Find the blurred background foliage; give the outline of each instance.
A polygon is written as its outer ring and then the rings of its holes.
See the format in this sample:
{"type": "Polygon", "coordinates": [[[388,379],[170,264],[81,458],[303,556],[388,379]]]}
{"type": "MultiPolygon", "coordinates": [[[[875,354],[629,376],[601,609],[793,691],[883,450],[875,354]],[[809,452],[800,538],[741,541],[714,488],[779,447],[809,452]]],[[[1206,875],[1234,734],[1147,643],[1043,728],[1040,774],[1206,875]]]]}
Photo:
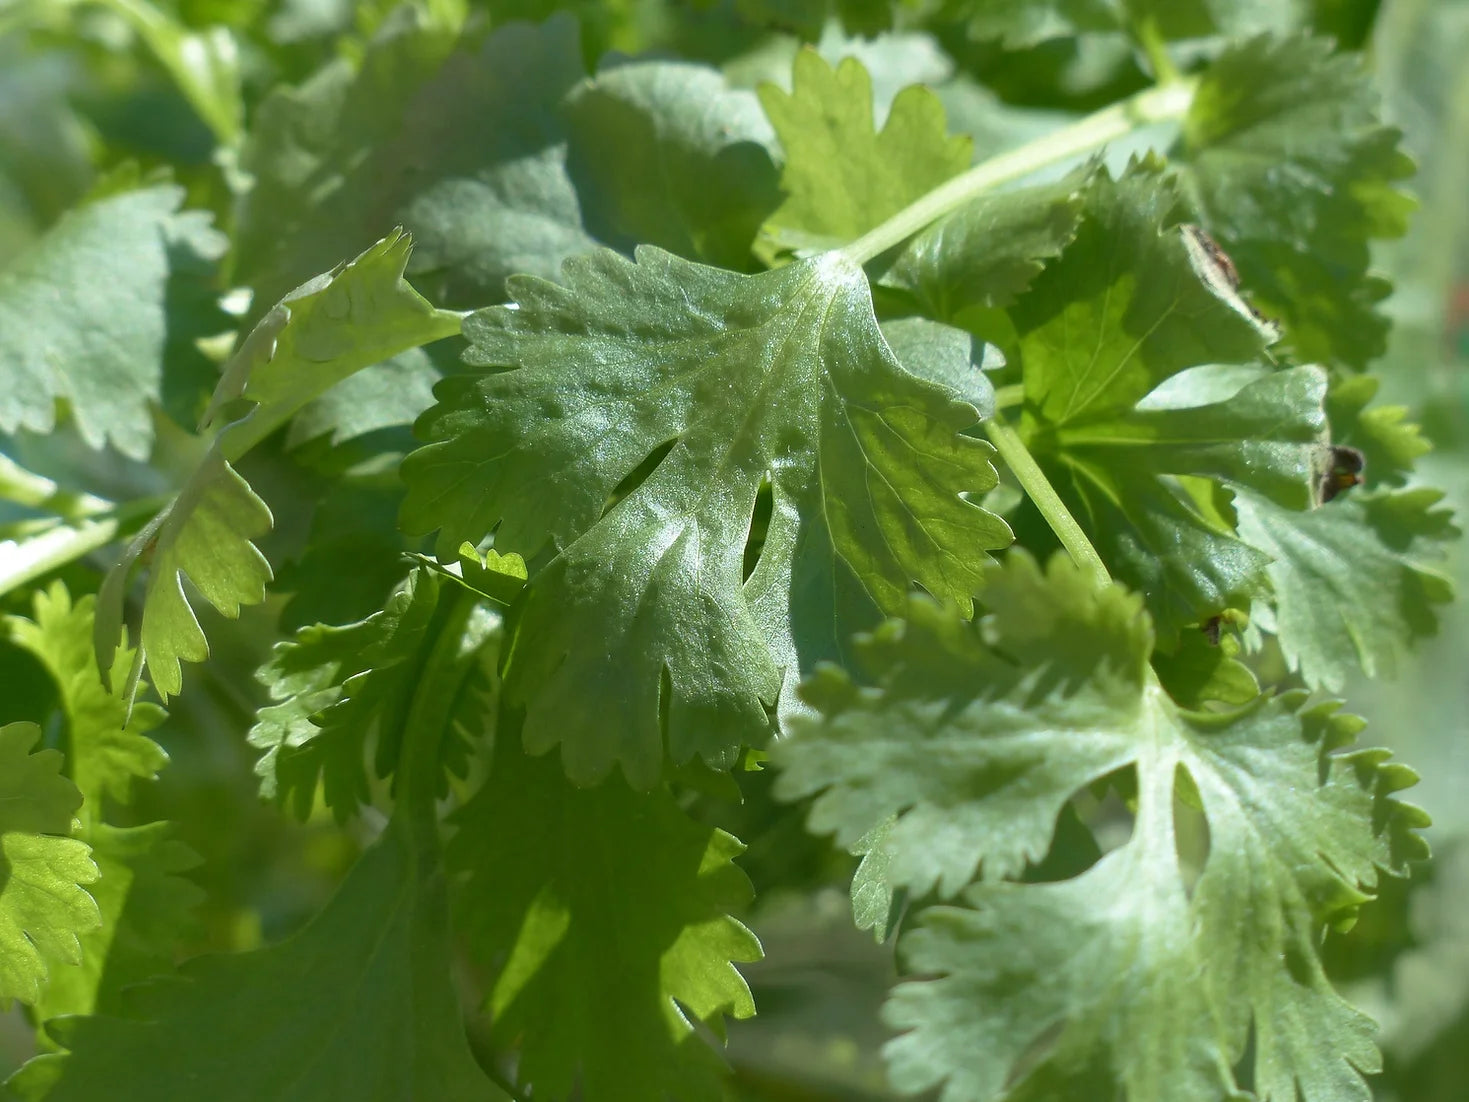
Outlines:
{"type": "MultiPolygon", "coordinates": [[[[238,170],[228,150],[268,88],[301,80],[334,58],[354,59],[394,5],[385,0],[0,0],[0,270],[67,209],[122,165],[170,173],[229,232],[238,170]]],[[[872,73],[879,119],[899,87],[922,81],[939,91],[953,130],[970,133],[982,159],[1137,89],[1148,81],[1127,41],[1102,33],[1015,49],[976,39],[942,4],[908,0],[887,30],[888,5],[857,0],[573,0],[494,0],[468,5],[482,27],[569,10],[578,16],[589,65],[606,51],[670,53],[720,66],[735,86],[789,82],[790,62],[803,39],[832,59],[855,54],[872,73]]],[[[1469,1089],[1469,839],[1469,601],[1448,612],[1443,631],[1394,679],[1354,687],[1352,705],[1369,717],[1375,738],[1424,775],[1414,799],[1433,813],[1436,861],[1408,886],[1391,883],[1348,940],[1333,936],[1327,955],[1333,973],[1381,1024],[1388,1069],[1376,1084],[1383,1102],[1462,1102],[1469,1089]]],[[[1387,356],[1373,366],[1387,400],[1409,406],[1437,448],[1420,466],[1419,478],[1446,491],[1459,514],[1469,506],[1469,0],[1294,0],[1302,20],[1367,54],[1379,78],[1388,118],[1401,127],[1421,170],[1413,186],[1422,205],[1409,236],[1382,249],[1375,261],[1396,287],[1388,306],[1396,325],[1387,356]]],[[[715,792],[689,796],[691,804],[750,843],[742,860],[761,901],[749,919],[766,946],[767,960],[746,970],[761,1013],[732,1030],[729,1052],[739,1098],[750,1100],[883,1099],[878,1007],[892,978],[891,953],[852,927],[846,891],[853,861],[803,832],[804,808],[777,805],[757,772],[736,805],[715,792]]],[[[204,860],[194,875],[208,896],[189,952],[250,947],[292,931],[321,906],[376,826],[371,816],[345,831],[324,818],[300,825],[258,800],[252,753],[242,738],[263,693],[252,677],[283,621],[298,624],[312,615],[277,598],[235,622],[205,622],[215,660],[194,667],[159,736],[173,764],[130,812],[138,823],[167,817],[204,860]]],[[[150,467],[92,453],[67,434],[0,439],[0,453],[125,498],[159,492],[161,474],[192,454],[160,424],[160,444],[150,467]]],[[[322,502],[320,470],[351,458],[262,451],[243,472],[273,504],[279,523],[270,559],[288,563],[322,502]]],[[[46,677],[25,654],[0,641],[0,721],[51,716],[46,677]]],[[[31,1030],[16,1016],[0,1019],[0,1079],[29,1054],[31,1030]]],[[[393,508],[377,474],[357,480],[361,509],[393,508]]],[[[92,589],[100,558],[67,567],[76,593],[92,589]]],[[[28,594],[8,594],[0,611],[27,613],[28,594]]],[[[1461,552],[1453,566],[1462,592],[1469,590],[1469,562],[1461,552]]],[[[429,0],[425,7],[458,10],[465,0],[429,0]]]]}

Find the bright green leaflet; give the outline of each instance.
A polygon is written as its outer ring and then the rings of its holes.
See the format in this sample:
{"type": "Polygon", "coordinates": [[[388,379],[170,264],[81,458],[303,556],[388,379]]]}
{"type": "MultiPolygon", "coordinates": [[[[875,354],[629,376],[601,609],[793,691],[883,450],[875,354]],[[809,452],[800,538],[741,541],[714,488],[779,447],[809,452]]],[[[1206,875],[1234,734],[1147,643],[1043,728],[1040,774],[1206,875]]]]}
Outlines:
{"type": "MultiPolygon", "coordinates": [[[[418,567],[391,594],[384,609],[362,621],[338,627],[319,624],[299,630],[294,639],[276,644],[270,661],[256,674],[276,703],[260,709],[248,741],[265,752],[256,763],[262,795],[289,806],[300,819],[308,817],[320,786],[322,802],[343,822],[372,800],[367,767],[368,746],[374,743],[375,773],[385,778],[397,768],[402,748],[400,724],[419,685],[423,661],[444,627],[449,608],[440,599],[441,585],[431,571],[418,567]]],[[[498,625],[493,615],[481,610],[460,627],[465,658],[481,649],[498,625]]],[[[493,656],[465,661],[452,693],[465,694],[464,711],[471,715],[485,704],[471,675],[486,661],[493,667],[493,656]]],[[[447,731],[442,752],[464,757],[464,734],[447,731]]]]}
{"type": "Polygon", "coordinates": [[[58,688],[60,709],[66,720],[68,770],[85,801],[78,813],[82,826],[78,837],[89,845],[100,876],[88,888],[103,917],[100,927],[81,933],[81,961],[55,964],[34,1011],[39,1019],[117,1009],[123,987],[173,970],[176,941],[191,928],[192,910],[202,899],[201,891],[180,875],[199,863],[191,849],[171,837],[171,825],[159,822],[121,829],[101,822],[105,802],[128,803],[139,781],[150,781],[167,762],[167,755],[147,734],[165,718],[161,707],[141,702],[131,710],[119,695],[131,654],[125,652],[113,675],[112,693],[98,679],[92,648],[94,596],[88,595],[75,602],[59,580],[34,596],[34,622],[11,616],[4,624],[11,639],[38,657],[58,688]]]}
{"type": "Polygon", "coordinates": [[[606,63],[594,80],[585,77],[576,22],[563,12],[539,26],[517,23],[499,27],[482,42],[455,47],[452,29],[403,8],[379,30],[357,73],[342,61],[299,88],[277,90],[265,103],[243,160],[260,179],[247,200],[239,240],[239,274],[266,301],[401,223],[418,241],[411,274],[437,303],[469,307],[502,300],[505,279],[516,272],[555,277],[562,260],[604,243],[627,251],[644,242],[736,269],[750,267],[749,248],[762,219],[777,202],[768,128],[751,93],[729,91],[716,71],[695,64],[624,59],[606,63]]]}
{"type": "Polygon", "coordinates": [[[1438,490],[1416,489],[1367,493],[1355,490],[1304,514],[1288,511],[1248,494],[1236,501],[1241,536],[1273,557],[1269,570],[1275,590],[1274,608],[1255,618],[1259,626],[1276,635],[1288,662],[1310,686],[1338,690],[1360,675],[1371,677],[1391,674],[1412,642],[1438,631],[1439,606],[1453,599],[1455,588],[1443,562],[1447,544],[1459,534],[1438,490]]]}
{"type": "Polygon", "coordinates": [[[1374,88],[1358,57],[1334,54],[1330,40],[1299,35],[1281,38],[1265,36],[1232,45],[1204,72],[1172,158],[1204,224],[1231,256],[1257,306],[1284,324],[1287,342],[1299,359],[1338,363],[1358,369],[1384,352],[1387,321],[1376,309],[1389,288],[1381,278],[1368,272],[1370,241],[1402,235],[1415,203],[1396,186],[1414,167],[1398,146],[1398,132],[1381,124],[1374,88]]]}
{"type": "Polygon", "coordinates": [[[966,608],[986,555],[1011,539],[1004,522],[958,495],[995,486],[990,445],[958,434],[977,419],[974,408],[902,369],[879,334],[862,272],[835,254],[752,277],[700,266],[647,247],[633,264],[608,250],[566,262],[563,287],[526,277],[511,282],[519,308],[491,308],[466,320],[470,362],[492,370],[444,380],[418,431],[432,442],[405,460],[405,528],[416,533],[438,528],[441,556],[494,532],[496,547],[526,557],[554,551],[512,613],[505,690],[510,703],[526,707],[525,746],[535,754],[560,744],[567,773],[577,783],[594,783],[619,762],[635,788],[649,788],[662,774],[665,742],[675,764],[695,755],[727,765],[740,745],[764,743],[781,684],[809,662],[838,655],[848,636],[879,611],[901,608],[912,582],[966,608]],[[774,508],[761,555],[748,579],[741,578],[744,546],[761,482],[769,478],[774,508]],[[605,515],[606,504],[650,456],[661,461],[605,515]]]}
{"type": "Polygon", "coordinates": [[[84,842],[67,836],[82,796],[61,771],[63,756],[53,749],[30,753],[42,732],[32,723],[13,723],[0,727],[0,884],[0,999],[17,998],[31,1004],[39,999],[49,973],[49,963],[74,964],[81,960],[79,936],[100,925],[99,908],[83,886],[97,880],[97,869],[84,842]]]}
{"type": "Polygon", "coordinates": [[[326,909],[301,932],[276,945],[246,953],[198,957],[184,966],[179,976],[129,991],[123,1015],[75,1018],[49,1023],[48,1032],[70,1052],[33,1059],[8,1085],[26,1102],[109,1099],[119,1102],[199,1097],[201,1091],[223,1102],[310,1102],[339,1097],[374,1102],[399,1102],[405,1098],[468,1102],[493,1102],[504,1097],[478,1069],[466,1041],[452,981],[444,878],[432,846],[425,846],[401,812],[357,864],[326,909]]]}
{"type": "Polygon", "coordinates": [[[1179,373],[1195,365],[1247,363],[1263,356],[1273,330],[1252,313],[1180,228],[1169,223],[1176,200],[1172,187],[1145,164],[1116,181],[1101,173],[1086,191],[1087,212],[1074,240],[1011,307],[1026,402],[1021,426],[1026,442],[1094,543],[1113,575],[1144,594],[1164,636],[1267,593],[1266,555],[1239,540],[1216,502],[1196,498],[1194,487],[1222,483],[1250,487],[1290,508],[1308,507],[1325,431],[1325,374],[1304,366],[1261,374],[1230,394],[1204,390],[1179,373]],[[1151,392],[1172,379],[1168,398],[1144,402],[1151,392]]]}
{"type": "Polygon", "coordinates": [[[813,685],[812,702],[824,713],[779,748],[793,792],[822,787],[818,777],[837,778],[813,809],[813,826],[855,835],[899,814],[887,843],[891,882],[956,888],[978,858],[985,881],[963,893],[964,907],[931,907],[899,944],[906,969],[930,977],[898,986],[885,1014],[904,1033],[887,1048],[894,1085],[913,1092],[941,1086],[945,1102],[1105,1095],[1109,1078],[1131,1099],[1227,1097],[1237,1089],[1231,1073],[1253,1029],[1257,1097],[1294,1102],[1297,1081],[1307,1101],[1370,1097],[1361,1075],[1378,1064],[1369,1021],[1331,991],[1317,957],[1322,926],[1347,921],[1374,890],[1380,868],[1400,872],[1428,851],[1416,832],[1427,816],[1389,797],[1417,779],[1378,749],[1341,753],[1362,725],[1329,705],[1304,708],[1304,694],[1260,699],[1234,712],[1188,713],[1167,698],[1149,672],[1152,630],[1137,598],[1114,586],[1098,591],[1064,558],[1042,573],[1023,556],[1011,556],[985,592],[997,606],[982,630],[928,604],[873,638],[870,654],[876,685],[863,689],[829,676],[813,685]],[[1131,840],[1073,878],[1031,885],[1004,881],[1047,850],[1060,808],[1095,777],[1123,763],[1135,770],[1138,803],[1131,840]],[[1201,807],[1209,825],[1209,852],[1191,893],[1175,841],[1176,798],[1201,807]],[[903,762],[905,769],[873,770],[873,759],[903,762]]]}
{"type": "Polygon", "coordinates": [[[874,129],[871,82],[865,68],[856,59],[846,58],[834,69],[814,50],[806,49],[796,57],[791,94],[767,83],[760,88],[761,102],[780,139],[786,158],[779,181],[786,198],[767,220],[762,232],[778,250],[809,250],[843,246],[970,165],[971,143],[968,137],[947,135],[943,107],[932,91],[920,86],[905,88],[894,100],[882,130],[874,129]]]}
{"type": "Polygon", "coordinates": [[[57,399],[68,401],[80,437],[94,449],[108,444],[132,459],[146,459],[153,443],[152,408],[164,400],[164,372],[176,375],[180,360],[202,361],[200,354],[188,347],[190,339],[208,332],[188,328],[200,319],[172,308],[178,280],[197,277],[198,268],[223,250],[224,240],[198,212],[179,212],[184,189],[164,185],[108,195],[67,213],[30,250],[0,273],[0,363],[6,364],[6,385],[0,391],[0,430],[51,431],[57,399]]]}
{"type": "Polygon", "coordinates": [[[87,801],[83,816],[91,823],[99,817],[103,796],[125,805],[130,801],[135,782],[151,780],[168,761],[167,754],[147,734],[164,720],[164,711],[154,703],[138,703],[130,712],[126,702],[118,697],[132,653],[126,650],[121,667],[114,670],[110,690],[97,677],[92,640],[96,597],[88,595],[75,602],[59,580],[47,590],[35,593],[33,620],[10,616],[3,622],[7,636],[39,658],[57,684],[68,727],[69,775],[87,801]]]}
{"type": "Polygon", "coordinates": [[[582,1097],[603,1102],[635,1102],[666,1097],[688,1102],[722,1100],[718,1057],[690,1027],[694,1019],[723,1034],[722,1014],[745,1019],[755,1012],[747,986],[730,962],[758,960],[761,946],[752,934],[727,913],[748,903],[751,885],[732,860],[744,849],[732,835],[691,821],[664,789],[636,794],[616,776],[593,790],[572,787],[554,758],[526,758],[510,736],[498,740],[487,783],[456,816],[458,831],[448,850],[449,868],[468,875],[455,902],[456,921],[479,960],[496,969],[487,1004],[497,1040],[520,1046],[519,1079],[537,1098],[566,1099],[579,1082],[582,1097]]]}
{"type": "Polygon", "coordinates": [[[201,862],[197,854],[176,837],[171,823],[155,822],[124,828],[96,822],[85,833],[99,876],[88,888],[102,916],[99,928],[81,934],[81,962],[55,964],[35,1009],[38,1018],[44,1022],[65,1015],[122,1013],[125,988],[173,972],[177,946],[195,927],[194,910],[205,894],[185,876],[201,862]]]}
{"type": "Polygon", "coordinates": [[[256,403],[250,413],[224,426],[180,494],[132,542],[99,591],[95,641],[99,667],[110,672],[122,628],[126,590],[133,568],[149,548],[153,553],[138,635],[140,643],[126,691],[128,698],[145,662],[164,701],[182,689],[181,660],[199,662],[208,656],[208,645],[180,584],[184,574],[210,604],[226,616],[237,616],[241,606],[261,602],[272,571],[253,542],[271,530],[271,511],[230,464],[317,395],[355,372],[410,348],[458,331],[459,314],[434,308],[402,279],[412,243],[404,233],[394,232],[352,261],[297,288],[268,313],[243,341],[227,366],[204,419],[219,421],[224,410],[242,400],[256,403]]]}

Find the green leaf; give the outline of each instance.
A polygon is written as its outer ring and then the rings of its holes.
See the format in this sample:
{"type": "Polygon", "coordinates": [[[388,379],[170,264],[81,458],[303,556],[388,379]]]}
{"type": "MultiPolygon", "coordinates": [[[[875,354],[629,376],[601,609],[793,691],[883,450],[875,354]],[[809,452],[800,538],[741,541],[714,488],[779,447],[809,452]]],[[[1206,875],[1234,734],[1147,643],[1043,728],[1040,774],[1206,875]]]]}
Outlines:
{"type": "Polygon", "coordinates": [[[179,270],[196,279],[201,264],[223,251],[223,238],[210,228],[204,214],[179,211],[184,189],[172,186],[156,186],[109,195],[70,211],[23,256],[0,272],[0,362],[7,364],[5,388],[0,393],[0,430],[50,432],[55,422],[55,402],[66,400],[81,438],[93,449],[109,445],[132,459],[146,459],[153,442],[152,408],[161,401],[165,371],[200,359],[187,338],[206,335],[190,327],[198,318],[172,308],[179,270]]]}
{"type": "Polygon", "coordinates": [[[1398,148],[1398,132],[1381,124],[1375,88],[1358,57],[1334,53],[1330,40],[1298,35],[1289,37],[1264,36],[1232,44],[1203,74],[1171,159],[1182,165],[1182,180],[1205,225],[1231,257],[1256,304],[1284,324],[1286,340],[1297,357],[1359,368],[1384,351],[1387,323],[1375,307],[1389,289],[1384,281],[1368,273],[1370,240],[1400,236],[1415,203],[1395,186],[1413,171],[1412,161],[1398,148]]]}
{"type": "Polygon", "coordinates": [[[1363,474],[1369,484],[1401,484],[1412,469],[1416,460],[1429,452],[1432,446],[1422,435],[1418,425],[1406,420],[1408,412],[1403,406],[1369,406],[1379,387],[1379,381],[1372,376],[1358,375],[1334,379],[1328,394],[1326,407],[1333,443],[1353,447],[1362,452],[1365,463],[1363,474]]]}
{"type": "Polygon", "coordinates": [[[1232,1071],[1251,1043],[1259,1099],[1368,1099],[1362,1075],[1378,1066],[1369,1020],[1337,997],[1322,972],[1317,950],[1324,925],[1344,923],[1372,895],[1381,868],[1398,872],[1428,851],[1416,832],[1427,816],[1389,797],[1417,779],[1379,750],[1343,751],[1362,724],[1327,705],[1306,707],[1304,694],[1261,699],[1233,712],[1180,711],[1147,672],[1153,631],[1137,600],[1114,585],[1097,591],[1068,560],[1057,558],[1044,574],[1023,556],[1011,555],[985,591],[994,611],[977,627],[920,600],[905,623],[887,625],[867,646],[875,685],[817,694],[824,711],[775,750],[788,796],[825,788],[813,808],[812,827],[852,837],[897,814],[887,842],[891,882],[952,893],[977,871],[985,880],[964,892],[962,907],[931,907],[899,945],[906,970],[924,977],[898,986],[884,1016],[903,1033],[887,1050],[894,1086],[911,1094],[941,1086],[945,1102],[1112,1095],[1134,1099],[1242,1097],[1232,1071]],[[1090,782],[1125,764],[1136,774],[1136,817],[1130,840],[1072,879],[1024,884],[1004,881],[1047,852],[1061,809],[1090,782]],[[1190,860],[1176,840],[1195,805],[1207,820],[1207,855],[1190,860]]]}
{"type": "Polygon", "coordinates": [[[560,744],[569,777],[592,784],[619,762],[635,788],[648,788],[661,776],[665,742],[675,765],[699,754],[712,763],[730,762],[740,745],[764,742],[780,686],[801,665],[838,654],[846,637],[877,611],[900,608],[914,580],[940,598],[967,606],[986,554],[1011,538],[1004,522],[958,495],[995,486],[989,445],[957,434],[976,419],[974,408],[903,370],[879,335],[862,271],[835,254],[752,277],[699,266],[648,247],[634,264],[609,251],[567,262],[564,288],[529,278],[511,281],[518,306],[485,310],[466,320],[470,362],[490,370],[443,381],[418,431],[432,442],[405,460],[404,526],[415,533],[439,528],[440,558],[493,532],[499,550],[555,557],[534,575],[514,613],[505,689],[511,705],[526,707],[525,746],[533,754],[560,744]],[[768,477],[774,508],[757,564],[742,578],[745,544],[761,483],[768,477]]]}
{"type": "Polygon", "coordinates": [[[1455,589],[1443,563],[1447,544],[1459,535],[1449,510],[1437,507],[1444,495],[1434,489],[1365,492],[1353,491],[1305,512],[1290,511],[1251,495],[1240,495],[1237,501],[1241,536],[1273,557],[1269,571],[1276,593],[1273,610],[1258,610],[1254,618],[1261,627],[1276,634],[1288,662],[1310,686],[1337,690],[1362,674],[1371,677],[1390,675],[1413,642],[1437,631],[1441,605],[1453,599],[1455,589]]]}
{"type": "Polygon", "coordinates": [[[4,625],[10,639],[36,656],[57,684],[67,724],[69,775],[87,802],[86,819],[96,820],[104,796],[123,804],[130,802],[135,780],[152,780],[169,759],[166,752],[146,734],[161,723],[166,714],[157,705],[142,703],[131,709],[118,695],[131,659],[131,650],[124,650],[121,663],[113,672],[111,691],[98,680],[92,641],[95,597],[87,594],[74,604],[63,582],[54,581],[49,589],[34,594],[34,620],[9,616],[4,625]]]}
{"type": "Polygon", "coordinates": [[[97,822],[85,833],[100,877],[89,889],[101,913],[101,926],[81,935],[81,963],[53,966],[50,980],[34,1010],[41,1022],[65,1015],[122,1012],[124,988],[173,971],[178,940],[194,928],[194,911],[205,894],[183,875],[200,864],[198,855],[175,837],[172,823],[155,822],[124,829],[97,822]]]}
{"type": "Polygon", "coordinates": [[[972,311],[1008,306],[1038,275],[1047,260],[1058,256],[1075,235],[1082,213],[1082,193],[1076,180],[1069,178],[1061,182],[980,196],[931,225],[907,243],[877,277],[881,286],[908,291],[926,315],[960,325],[972,311]]]}
{"type": "Polygon", "coordinates": [[[1058,555],[1044,574],[1023,553],[1010,552],[1005,569],[993,571],[984,592],[986,630],[999,633],[991,646],[981,641],[982,630],[927,600],[911,602],[905,620],[888,621],[862,643],[859,661],[877,680],[873,688],[856,687],[831,666],[802,693],[824,716],[795,718],[789,738],[773,745],[770,757],[781,770],[775,794],[786,801],[817,794],[808,825],[817,833],[834,833],[837,845],[854,849],[868,832],[897,815],[881,842],[889,883],[920,895],[935,890],[952,897],[979,872],[987,879],[1013,878],[1046,855],[1061,806],[1078,790],[1133,760],[1139,705],[1152,636],[1137,599],[1114,586],[1094,596],[1089,581],[1058,555]],[[1118,719],[1104,727],[1097,720],[1115,713],[1118,719]]]}
{"type": "Polygon", "coordinates": [[[854,58],[844,58],[834,70],[814,49],[803,49],[795,58],[792,93],[768,83],[760,87],[760,99],[786,154],[779,184],[786,197],[761,231],[780,249],[809,250],[842,246],[884,220],[967,167],[971,158],[971,139],[947,134],[942,104],[929,89],[914,85],[896,96],[881,131],[874,128],[871,81],[864,66],[854,58]]]}
{"type": "Polygon", "coordinates": [[[728,91],[717,71],[681,62],[617,59],[589,79],[583,71],[576,20],[561,12],[539,27],[508,22],[477,45],[471,40],[456,46],[455,28],[403,7],[370,42],[359,69],[336,61],[299,88],[279,88],[265,100],[242,160],[258,181],[246,199],[239,237],[239,273],[266,302],[401,223],[419,242],[411,272],[436,300],[459,307],[501,301],[505,278],[516,272],[555,277],[563,260],[604,243],[628,251],[642,241],[731,267],[749,267],[752,236],[775,200],[768,130],[751,93],[728,91]]]}
{"type": "Polygon", "coordinates": [[[82,885],[95,881],[99,875],[86,844],[70,836],[73,815],[82,802],[76,787],[61,774],[63,756],[55,750],[30,751],[42,732],[32,723],[13,723],[0,727],[0,999],[34,1003],[40,998],[52,964],[77,964],[81,959],[80,936],[100,925],[98,906],[82,885]]]}
{"type": "Polygon", "coordinates": [[[367,1102],[396,1102],[404,1098],[488,1102],[505,1097],[483,1076],[469,1050],[453,986],[444,879],[432,850],[417,843],[406,823],[398,817],[359,861],[330,903],[306,928],[284,941],[252,952],[196,958],[183,967],[180,976],[129,990],[125,1014],[62,1019],[48,1023],[48,1032],[70,1052],[33,1059],[8,1084],[22,1099],[61,1102],[107,1097],[120,1102],[206,1096],[226,1102],[314,1102],[326,1097],[349,1097],[367,1102]]]}
{"type": "Polygon", "coordinates": [[[1297,509],[1309,504],[1323,458],[1325,374],[1315,367],[1227,372],[1194,365],[1244,364],[1263,356],[1271,333],[1216,270],[1192,233],[1171,223],[1177,197],[1167,181],[1142,164],[1115,182],[1102,173],[1089,185],[1086,215],[1074,240],[1012,306],[1026,404],[1022,428],[1029,446],[1115,576],[1144,595],[1164,637],[1268,592],[1266,555],[1237,538],[1220,496],[1225,485],[1247,487],[1297,509]]]}
{"type": "Polygon", "coordinates": [[[722,1035],[722,1014],[745,1019],[755,1012],[748,988],[730,962],[759,959],[759,942],[727,912],[746,905],[752,893],[746,877],[731,861],[744,849],[732,835],[691,821],[664,789],[636,794],[615,776],[596,789],[575,789],[553,758],[529,759],[509,737],[499,739],[487,782],[456,817],[459,829],[449,847],[448,866],[466,876],[454,910],[475,957],[495,970],[487,1001],[494,1039],[519,1049],[518,1080],[538,1098],[617,1102],[669,1097],[691,1102],[720,1100],[719,1059],[691,1027],[698,1021],[722,1035]]]}
{"type": "Polygon", "coordinates": [[[95,638],[98,664],[105,674],[111,670],[122,631],[126,593],[132,571],[147,551],[152,555],[138,635],[140,645],[124,694],[130,699],[145,662],[164,701],[182,688],[180,661],[204,661],[210,650],[181,585],[184,575],[216,610],[233,619],[242,606],[261,602],[272,570],[253,542],[271,531],[270,510],[230,463],[333,384],[362,369],[418,345],[452,334],[460,325],[459,314],[431,307],[402,277],[412,244],[406,234],[394,232],[348,263],[319,276],[291,292],[256,325],[228,363],[204,418],[205,425],[223,420],[225,411],[243,401],[256,403],[248,414],[224,426],[178,496],[132,541],[99,590],[95,638]]]}
{"type": "MultiPolygon", "coordinates": [[[[265,753],[256,764],[262,795],[289,806],[303,820],[310,814],[318,789],[339,822],[349,819],[372,797],[367,768],[371,748],[377,777],[391,776],[399,765],[404,725],[425,673],[424,663],[444,626],[445,603],[440,601],[441,586],[433,572],[423,567],[413,570],[391,595],[384,609],[359,622],[336,627],[319,624],[299,630],[293,639],[279,643],[256,676],[277,703],[261,708],[247,740],[265,753]]],[[[483,665],[493,670],[493,653],[465,664],[454,691],[470,714],[483,704],[480,684],[471,675],[483,665]]],[[[461,649],[470,656],[484,647],[499,621],[487,611],[464,626],[461,649]]],[[[465,718],[450,710],[453,722],[465,718]]]]}

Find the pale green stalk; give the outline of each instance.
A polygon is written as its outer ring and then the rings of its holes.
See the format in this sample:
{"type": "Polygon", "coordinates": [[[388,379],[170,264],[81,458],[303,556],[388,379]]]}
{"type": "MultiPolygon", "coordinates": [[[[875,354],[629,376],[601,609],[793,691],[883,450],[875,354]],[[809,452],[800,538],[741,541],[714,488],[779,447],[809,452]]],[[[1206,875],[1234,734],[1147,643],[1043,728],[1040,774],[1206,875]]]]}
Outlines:
{"type": "Polygon", "coordinates": [[[841,253],[861,265],[904,241],[948,213],[980,195],[1062,161],[1085,154],[1148,125],[1182,118],[1193,100],[1194,82],[1182,80],[1151,88],[1021,146],[991,158],[940,185],[842,249],[841,253]]]}
{"type": "Polygon", "coordinates": [[[1111,581],[1107,568],[1081,528],[1022,441],[998,413],[983,425],[990,440],[1025,492],[1041,513],[1075,563],[1091,576],[1099,588],[1111,581]]]}

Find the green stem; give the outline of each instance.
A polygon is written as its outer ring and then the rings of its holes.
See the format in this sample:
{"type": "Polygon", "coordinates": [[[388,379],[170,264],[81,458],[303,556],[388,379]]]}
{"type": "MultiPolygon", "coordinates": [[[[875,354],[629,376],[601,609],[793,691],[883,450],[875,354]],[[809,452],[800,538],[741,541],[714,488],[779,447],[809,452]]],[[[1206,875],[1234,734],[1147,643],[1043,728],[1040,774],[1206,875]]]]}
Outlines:
{"type": "Polygon", "coordinates": [[[1146,90],[1033,141],[989,159],[940,185],[841,250],[850,260],[862,265],[923,229],[946,214],[979,195],[1054,164],[1094,150],[1147,125],[1183,117],[1193,99],[1194,83],[1181,80],[1146,90]]]}
{"type": "Polygon", "coordinates": [[[995,392],[995,404],[997,409],[1002,410],[1022,404],[1024,400],[1024,385],[1019,383],[998,387],[995,392]]]}
{"type": "Polygon", "coordinates": [[[1026,493],[1039,510],[1075,563],[1092,576],[1099,587],[1110,582],[1109,573],[1098,554],[1018,435],[997,415],[984,425],[991,441],[1026,493]]]}
{"type": "Polygon", "coordinates": [[[1166,41],[1158,28],[1156,17],[1150,16],[1135,25],[1133,32],[1134,40],[1147,58],[1154,80],[1160,87],[1178,84],[1182,79],[1181,75],[1168,52],[1166,41]]]}

